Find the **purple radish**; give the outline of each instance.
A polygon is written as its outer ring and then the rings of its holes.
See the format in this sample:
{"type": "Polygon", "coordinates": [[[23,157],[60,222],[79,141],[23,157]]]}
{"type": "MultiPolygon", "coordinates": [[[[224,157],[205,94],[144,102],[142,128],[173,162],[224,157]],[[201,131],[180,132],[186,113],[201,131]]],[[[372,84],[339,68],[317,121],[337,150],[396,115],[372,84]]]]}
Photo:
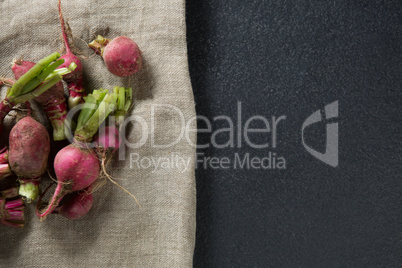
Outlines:
{"type": "Polygon", "coordinates": [[[12,129],[9,136],[9,154],[8,159],[11,170],[19,177],[27,177],[31,178],[40,176],[46,171],[48,156],[50,152],[50,139],[47,131],[45,127],[37,121],[31,117],[27,116],[18,121],[12,129]]]}

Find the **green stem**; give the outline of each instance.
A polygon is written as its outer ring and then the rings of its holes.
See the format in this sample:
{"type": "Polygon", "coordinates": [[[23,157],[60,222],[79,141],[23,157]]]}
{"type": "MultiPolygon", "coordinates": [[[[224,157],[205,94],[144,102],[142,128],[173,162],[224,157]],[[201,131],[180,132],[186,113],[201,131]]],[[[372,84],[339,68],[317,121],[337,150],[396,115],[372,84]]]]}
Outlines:
{"type": "Polygon", "coordinates": [[[88,44],[89,47],[93,49],[96,53],[102,56],[103,56],[103,52],[105,47],[109,42],[110,40],[101,36],[102,35],[98,35],[98,36],[95,40],[88,44]]]}
{"type": "Polygon", "coordinates": [[[35,98],[39,96],[47,90],[62,80],[61,76],[57,75],[54,76],[54,77],[49,80],[46,81],[41,85],[32,91],[20,96],[19,96],[14,99],[14,103],[16,104],[28,101],[35,98]]]}
{"type": "Polygon", "coordinates": [[[114,115],[116,119],[116,125],[120,125],[124,120],[126,114],[130,108],[131,107],[132,95],[132,88],[116,87],[115,86],[114,91],[115,93],[119,95],[118,102],[118,107],[114,114],[114,115]]]}
{"type": "Polygon", "coordinates": [[[113,88],[116,89],[118,92],[118,97],[119,95],[118,101],[118,105],[117,110],[124,110],[125,98],[125,88],[121,87],[120,88],[118,87],[113,88]]]}
{"type": "Polygon", "coordinates": [[[131,108],[132,100],[132,88],[128,88],[127,90],[126,88],[126,95],[125,106],[124,108],[125,112],[129,112],[127,111],[131,108]]]}
{"type": "Polygon", "coordinates": [[[59,53],[56,52],[42,59],[36,64],[27,72],[18,79],[14,84],[10,90],[7,95],[7,98],[11,99],[10,98],[15,96],[19,96],[25,85],[41,73],[50,63],[54,61],[60,57],[59,53]]]}
{"type": "Polygon", "coordinates": [[[84,125],[80,128],[76,130],[74,136],[75,140],[85,142],[89,142],[98,130],[99,126],[103,123],[109,114],[115,110],[118,96],[117,94],[111,93],[113,94],[108,94],[104,97],[99,105],[96,110],[84,125]]]}
{"type": "Polygon", "coordinates": [[[36,77],[30,81],[25,85],[20,93],[21,95],[29,92],[35,88],[41,83],[50,75],[51,75],[53,71],[55,71],[57,67],[64,63],[64,59],[60,59],[52,63],[47,67],[36,77]]]}
{"type": "Polygon", "coordinates": [[[101,89],[97,90],[94,90],[92,94],[90,94],[86,97],[84,97],[85,102],[78,118],[78,122],[77,129],[79,129],[83,127],[94,113],[98,107],[101,102],[108,93],[109,92],[105,89],[101,89]]]}
{"type": "Polygon", "coordinates": [[[31,178],[33,179],[25,178],[20,178],[19,180],[20,184],[19,189],[19,195],[25,197],[27,202],[30,203],[36,199],[39,195],[40,191],[39,185],[40,177],[36,177],[38,178],[31,178]]]}
{"type": "Polygon", "coordinates": [[[56,73],[62,76],[63,76],[70,73],[75,70],[77,66],[76,63],[72,62],[69,66],[68,68],[60,68],[53,71],[53,73],[56,73]]]}

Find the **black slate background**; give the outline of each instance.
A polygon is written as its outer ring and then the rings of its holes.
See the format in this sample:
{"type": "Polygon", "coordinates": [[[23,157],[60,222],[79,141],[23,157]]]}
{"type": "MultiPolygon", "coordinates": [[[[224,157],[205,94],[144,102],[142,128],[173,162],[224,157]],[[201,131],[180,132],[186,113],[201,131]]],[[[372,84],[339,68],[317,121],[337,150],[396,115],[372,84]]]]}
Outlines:
{"type": "MultiPolygon", "coordinates": [[[[253,115],[262,115],[271,122],[271,116],[287,116],[278,126],[278,144],[276,148],[254,149],[244,144],[240,147],[198,149],[199,153],[209,156],[233,158],[234,154],[264,157],[270,152],[286,158],[286,169],[217,169],[198,167],[196,171],[197,187],[197,231],[194,267],[368,267],[401,267],[402,243],[402,129],[401,125],[402,85],[402,29],[402,5],[400,1],[292,1],[188,0],[186,4],[188,50],[190,73],[195,97],[197,113],[212,121],[212,132],[229,126],[225,120],[213,120],[215,116],[224,115],[230,117],[237,128],[237,104],[241,102],[243,123],[253,115]],[[305,119],[315,111],[336,100],[339,104],[339,166],[335,168],[321,162],[306,152],[301,142],[301,126],[305,119]]],[[[317,150],[323,151],[325,146],[325,123],[314,125],[306,134],[308,143],[317,150]]],[[[268,133],[254,133],[249,135],[255,143],[271,142],[268,133]]],[[[212,137],[211,133],[199,133],[198,144],[209,144],[212,137]]],[[[229,140],[228,132],[215,135],[221,145],[229,140]]],[[[206,128],[205,122],[199,121],[199,128],[206,128]]],[[[252,127],[263,127],[256,122],[252,127]]]]}

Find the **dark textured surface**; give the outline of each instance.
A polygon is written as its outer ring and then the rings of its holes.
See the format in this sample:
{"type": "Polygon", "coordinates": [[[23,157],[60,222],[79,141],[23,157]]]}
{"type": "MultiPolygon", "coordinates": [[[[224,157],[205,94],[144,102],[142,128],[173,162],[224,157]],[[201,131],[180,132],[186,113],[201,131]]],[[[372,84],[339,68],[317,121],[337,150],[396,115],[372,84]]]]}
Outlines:
{"type": "MultiPolygon", "coordinates": [[[[239,149],[236,141],[233,148],[209,148],[197,150],[206,156],[227,157],[233,159],[235,154],[263,157],[272,152],[286,159],[286,170],[242,168],[217,169],[197,167],[197,236],[194,263],[195,267],[217,267],[316,266],[327,267],[354,266],[401,267],[402,225],[401,107],[402,103],[401,54],[402,37],[401,6],[400,1],[317,1],[305,3],[290,1],[240,1],[236,0],[204,1],[187,0],[187,31],[190,72],[196,101],[197,114],[207,117],[212,123],[212,132],[229,126],[225,120],[212,120],[219,115],[229,116],[237,127],[237,104],[242,101],[242,124],[253,115],[262,115],[271,122],[271,116],[287,116],[278,126],[278,143],[276,148],[254,149],[244,143],[239,149]],[[301,142],[301,126],[309,115],[335,100],[339,100],[339,166],[335,168],[318,161],[305,150],[301,142]]],[[[317,124],[306,132],[306,142],[322,152],[325,146],[325,123],[317,124]]],[[[213,137],[221,145],[228,141],[229,135],[227,131],[212,137],[212,133],[199,133],[198,144],[210,143],[213,137]]],[[[270,142],[270,133],[254,133],[249,135],[255,143],[270,142]]],[[[206,128],[206,123],[200,121],[199,127],[206,128]]],[[[255,127],[263,127],[256,122],[255,127]]]]}

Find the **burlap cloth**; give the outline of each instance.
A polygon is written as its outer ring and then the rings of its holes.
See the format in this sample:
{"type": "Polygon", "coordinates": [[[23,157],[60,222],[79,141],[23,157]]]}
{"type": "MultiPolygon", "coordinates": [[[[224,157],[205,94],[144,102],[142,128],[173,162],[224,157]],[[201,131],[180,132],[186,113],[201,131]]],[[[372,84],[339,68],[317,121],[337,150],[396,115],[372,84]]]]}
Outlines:
{"type": "MultiPolygon", "coordinates": [[[[5,267],[191,267],[195,236],[195,189],[194,168],[195,148],[190,144],[195,142],[195,131],[185,131],[185,124],[190,129],[195,129],[195,112],[192,92],[188,71],[185,32],[185,4],[183,0],[156,1],[117,1],[71,0],[62,2],[63,12],[74,34],[74,45],[86,56],[91,56],[93,51],[85,46],[98,34],[111,38],[124,34],[136,41],[142,50],[144,61],[143,69],[132,78],[117,78],[108,72],[99,56],[93,56],[83,60],[85,85],[89,91],[100,87],[111,89],[116,85],[133,87],[135,102],[131,122],[126,130],[128,141],[125,152],[121,156],[126,160],[119,160],[119,154],[115,156],[110,168],[111,173],[126,189],[135,194],[141,205],[140,209],[133,199],[111,183],[107,183],[101,190],[95,193],[95,203],[90,213],[81,219],[72,221],[53,214],[41,223],[37,218],[32,203],[27,209],[27,224],[22,230],[0,225],[0,266],[5,267]],[[160,163],[156,168],[152,161],[160,163]]],[[[56,0],[7,0],[0,2],[0,75],[11,77],[10,61],[22,55],[27,60],[35,61],[55,51],[61,51],[62,47],[56,0]]]]}

